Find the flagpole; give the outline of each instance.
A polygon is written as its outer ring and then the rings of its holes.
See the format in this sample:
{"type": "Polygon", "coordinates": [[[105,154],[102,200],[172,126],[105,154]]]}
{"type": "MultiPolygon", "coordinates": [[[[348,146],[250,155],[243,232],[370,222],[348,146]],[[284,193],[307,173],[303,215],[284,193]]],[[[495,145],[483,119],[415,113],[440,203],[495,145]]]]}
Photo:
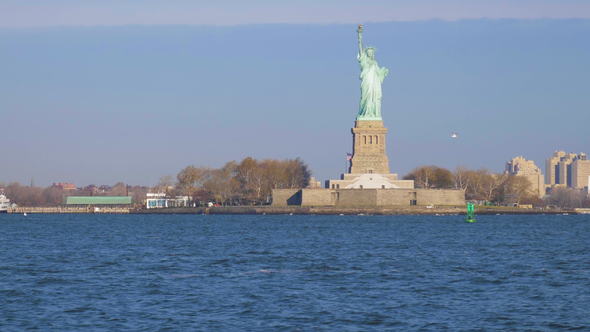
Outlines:
{"type": "Polygon", "coordinates": [[[352,157],[352,154],[350,153],[346,153],[345,167],[344,174],[347,174],[348,172],[348,168],[349,168],[352,157]]]}
{"type": "Polygon", "coordinates": [[[342,174],[346,174],[347,173],[348,163],[348,154],[347,157],[345,159],[345,164],[344,173],[342,174]]]}

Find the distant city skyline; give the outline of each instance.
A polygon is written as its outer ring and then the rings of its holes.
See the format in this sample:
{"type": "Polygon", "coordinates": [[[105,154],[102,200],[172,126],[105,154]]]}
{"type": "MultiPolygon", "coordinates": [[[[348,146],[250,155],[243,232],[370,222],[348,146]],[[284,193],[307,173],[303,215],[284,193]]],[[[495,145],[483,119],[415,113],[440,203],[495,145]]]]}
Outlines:
{"type": "MultiPolygon", "coordinates": [[[[350,131],[359,105],[359,70],[356,58],[356,24],[222,26],[145,26],[0,29],[0,63],[5,64],[0,85],[0,116],[2,123],[3,152],[0,165],[0,182],[18,181],[46,186],[54,182],[71,182],[77,185],[126,183],[152,185],[165,175],[174,175],[187,165],[218,167],[231,160],[246,158],[303,158],[318,179],[331,179],[344,171],[346,153],[351,152],[350,131]]],[[[376,23],[365,25],[366,44],[376,46],[379,62],[390,69],[390,75],[383,86],[383,118],[390,131],[387,143],[391,171],[404,175],[414,167],[433,164],[453,170],[457,165],[501,172],[506,161],[519,154],[541,166],[553,151],[589,152],[590,94],[590,20],[476,20],[449,22],[433,21],[376,23]],[[453,131],[459,134],[457,139],[448,137],[453,131]]]]}

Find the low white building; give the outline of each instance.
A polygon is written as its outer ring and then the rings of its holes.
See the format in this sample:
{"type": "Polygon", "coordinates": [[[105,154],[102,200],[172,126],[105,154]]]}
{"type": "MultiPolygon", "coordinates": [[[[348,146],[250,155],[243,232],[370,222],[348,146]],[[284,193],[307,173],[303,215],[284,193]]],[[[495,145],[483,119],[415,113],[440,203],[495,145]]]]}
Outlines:
{"type": "Polygon", "coordinates": [[[146,193],[146,209],[161,208],[184,207],[190,207],[190,202],[189,196],[177,196],[174,198],[166,198],[166,193],[146,193]]]}
{"type": "Polygon", "coordinates": [[[9,207],[10,208],[11,206],[10,201],[4,194],[0,194],[0,213],[6,213],[9,207]]]}

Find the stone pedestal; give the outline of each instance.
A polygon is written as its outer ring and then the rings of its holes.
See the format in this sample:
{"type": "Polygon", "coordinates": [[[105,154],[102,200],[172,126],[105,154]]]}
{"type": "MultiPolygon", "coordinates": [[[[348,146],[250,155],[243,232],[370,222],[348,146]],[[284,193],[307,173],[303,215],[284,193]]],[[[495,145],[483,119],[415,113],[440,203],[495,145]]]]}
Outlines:
{"type": "Polygon", "coordinates": [[[333,189],[414,189],[414,180],[398,180],[397,174],[389,172],[389,163],[386,151],[386,136],[388,129],[383,126],[383,121],[379,120],[357,120],[352,130],[353,138],[353,154],[347,174],[343,174],[339,180],[328,180],[325,187],[333,189]]]}
{"type": "Polygon", "coordinates": [[[349,171],[352,174],[389,174],[389,162],[386,153],[386,136],[388,129],[383,126],[383,121],[377,120],[356,120],[354,129],[352,127],[353,141],[353,154],[349,171]]]}

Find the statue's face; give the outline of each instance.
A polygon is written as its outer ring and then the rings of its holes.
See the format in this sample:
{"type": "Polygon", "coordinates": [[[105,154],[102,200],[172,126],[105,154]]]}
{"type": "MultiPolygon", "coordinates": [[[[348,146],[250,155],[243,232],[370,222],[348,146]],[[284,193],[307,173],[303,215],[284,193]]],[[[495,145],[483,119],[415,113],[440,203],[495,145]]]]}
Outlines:
{"type": "Polygon", "coordinates": [[[366,53],[368,57],[373,58],[374,58],[374,53],[375,53],[374,49],[369,48],[369,49],[366,50],[366,53]]]}

